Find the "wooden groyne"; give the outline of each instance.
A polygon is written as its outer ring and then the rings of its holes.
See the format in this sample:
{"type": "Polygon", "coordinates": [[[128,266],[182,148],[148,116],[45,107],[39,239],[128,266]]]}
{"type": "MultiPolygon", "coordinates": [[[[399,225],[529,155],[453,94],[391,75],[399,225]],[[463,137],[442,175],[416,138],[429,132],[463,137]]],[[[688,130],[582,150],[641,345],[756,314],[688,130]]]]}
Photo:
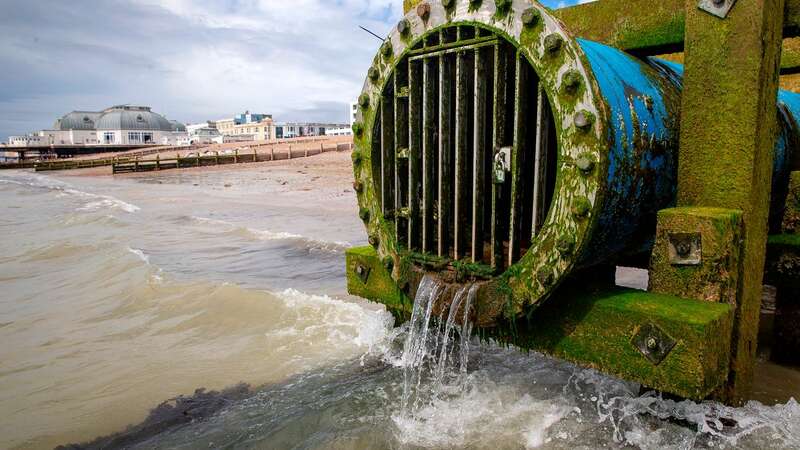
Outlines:
{"type": "Polygon", "coordinates": [[[197,154],[182,157],[179,155],[173,158],[163,159],[157,155],[157,159],[142,160],[136,159],[114,162],[111,169],[114,174],[123,173],[146,172],[222,165],[273,161],[306,157],[332,151],[346,151],[352,149],[352,143],[339,143],[327,147],[322,142],[318,148],[291,149],[291,144],[287,150],[277,153],[273,146],[268,153],[259,153],[255,148],[251,151],[243,152],[236,150],[231,153],[197,154]]]}

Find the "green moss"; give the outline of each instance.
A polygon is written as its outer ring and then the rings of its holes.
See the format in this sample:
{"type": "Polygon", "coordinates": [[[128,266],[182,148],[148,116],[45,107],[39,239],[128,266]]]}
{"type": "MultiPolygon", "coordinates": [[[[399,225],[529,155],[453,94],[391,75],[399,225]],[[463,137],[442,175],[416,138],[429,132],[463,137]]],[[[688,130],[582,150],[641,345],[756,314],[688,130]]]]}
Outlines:
{"type": "Polygon", "coordinates": [[[800,171],[796,171],[791,173],[787,196],[782,224],[782,231],[785,233],[800,234],[800,171]]]}
{"type": "Polygon", "coordinates": [[[592,288],[568,287],[557,292],[558,301],[549,302],[534,313],[529,320],[519,320],[514,330],[503,328],[483,329],[480,334],[485,337],[497,338],[522,348],[539,351],[641,383],[648,387],[699,400],[709,395],[726,380],[730,347],[730,331],[732,324],[732,309],[730,305],[689,300],[675,297],[619,288],[597,290],[592,288]],[[676,346],[658,366],[647,360],[630,341],[638,329],[645,324],[654,324],[678,342],[676,346]]]}
{"type": "Polygon", "coordinates": [[[385,305],[398,317],[403,317],[410,314],[414,304],[400,289],[376,251],[372,246],[349,248],[346,253],[346,266],[347,288],[350,294],[378,302],[385,305]],[[365,283],[357,271],[358,266],[365,268],[369,274],[365,283]]]}
{"type": "Polygon", "coordinates": [[[769,236],[768,243],[771,246],[791,247],[795,248],[800,249],[800,235],[795,234],[791,235],[786,234],[777,235],[769,236]]]}

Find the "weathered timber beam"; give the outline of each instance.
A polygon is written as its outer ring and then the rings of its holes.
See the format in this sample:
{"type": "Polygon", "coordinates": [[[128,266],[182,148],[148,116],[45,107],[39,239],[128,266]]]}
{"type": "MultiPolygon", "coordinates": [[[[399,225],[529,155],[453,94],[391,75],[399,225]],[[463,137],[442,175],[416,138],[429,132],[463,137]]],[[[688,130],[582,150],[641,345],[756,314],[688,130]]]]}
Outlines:
{"type": "MultiPolygon", "coordinates": [[[[650,55],[682,52],[684,47],[685,23],[685,4],[683,0],[664,0],[657,2],[649,0],[601,0],[594,2],[553,10],[553,15],[559,18],[575,36],[604,43],[640,55],[650,55]]],[[[781,67],[781,74],[800,73],[800,39],[785,39],[781,67]]],[[[800,36],[800,0],[786,0],[785,19],[783,29],[784,38],[792,38],[800,36]]]]}

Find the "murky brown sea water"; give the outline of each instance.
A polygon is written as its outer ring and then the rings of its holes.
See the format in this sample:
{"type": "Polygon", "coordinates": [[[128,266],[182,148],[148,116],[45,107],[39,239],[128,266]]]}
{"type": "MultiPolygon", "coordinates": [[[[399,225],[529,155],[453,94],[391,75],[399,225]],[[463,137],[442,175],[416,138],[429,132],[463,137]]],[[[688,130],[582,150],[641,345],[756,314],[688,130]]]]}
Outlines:
{"type": "MultiPolygon", "coordinates": [[[[352,193],[345,182],[325,183],[313,180],[313,174],[253,169],[192,174],[179,172],[139,178],[62,178],[25,172],[0,172],[0,448],[49,448],[61,444],[89,441],[139,422],[160,402],[199,388],[220,389],[243,382],[253,385],[255,394],[228,402],[207,418],[164,430],[128,444],[144,448],[493,448],[701,447],[798,448],[800,444],[800,406],[786,397],[776,407],[751,404],[738,410],[715,404],[677,403],[650,395],[639,396],[639,387],[543,357],[473,342],[466,374],[450,366],[436,368],[454,371],[449,383],[430,385],[427,376],[420,376],[421,401],[413,411],[400,411],[405,372],[402,354],[407,329],[392,329],[392,318],[382,307],[345,295],[344,248],[366,241],[352,193]],[[312,190],[293,190],[296,181],[318,185],[312,190]]],[[[787,391],[778,389],[765,395],[779,397],[787,391]]]]}

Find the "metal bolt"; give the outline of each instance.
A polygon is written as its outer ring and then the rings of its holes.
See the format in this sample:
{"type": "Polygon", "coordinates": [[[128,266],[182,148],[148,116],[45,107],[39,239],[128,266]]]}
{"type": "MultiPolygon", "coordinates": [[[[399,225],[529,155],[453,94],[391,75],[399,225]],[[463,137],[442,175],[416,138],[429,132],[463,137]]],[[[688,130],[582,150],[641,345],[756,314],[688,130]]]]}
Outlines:
{"type": "Polygon", "coordinates": [[[380,75],[379,71],[376,68],[372,67],[368,70],[368,76],[370,80],[374,82],[378,79],[380,75]]]}
{"type": "Polygon", "coordinates": [[[575,238],[571,236],[563,236],[557,240],[556,246],[558,250],[561,254],[571,254],[574,250],[575,242],[575,238]]]}
{"type": "Polygon", "coordinates": [[[359,98],[359,103],[361,107],[365,109],[369,107],[370,103],[370,99],[369,95],[365,93],[366,94],[362,94],[359,98]]]}
{"type": "Polygon", "coordinates": [[[510,0],[495,0],[496,8],[499,10],[507,10],[511,5],[512,1],[510,0]]]}
{"type": "Polygon", "coordinates": [[[691,252],[691,247],[692,249],[691,243],[687,241],[683,241],[676,244],[676,251],[679,256],[683,258],[685,258],[689,256],[691,252]]]}
{"type": "Polygon", "coordinates": [[[564,91],[569,94],[575,94],[579,89],[582,82],[582,77],[578,72],[574,71],[569,71],[565,73],[562,79],[562,86],[564,91]]]}
{"type": "Polygon", "coordinates": [[[576,127],[582,130],[587,130],[592,124],[593,120],[593,116],[589,112],[585,111],[579,111],[574,118],[574,122],[576,127]]]}
{"type": "Polygon", "coordinates": [[[544,288],[549,287],[552,283],[553,277],[552,270],[546,267],[542,267],[537,273],[537,280],[544,288]]]}
{"type": "Polygon", "coordinates": [[[577,197],[574,202],[572,210],[574,215],[582,218],[587,216],[591,208],[591,205],[587,198],[583,197],[577,197]]]}
{"type": "Polygon", "coordinates": [[[576,161],[576,165],[581,172],[586,173],[590,173],[594,168],[595,162],[592,156],[587,154],[581,154],[576,161]]]}
{"type": "Polygon", "coordinates": [[[386,41],[383,45],[382,44],[381,51],[382,55],[386,58],[388,58],[392,56],[393,52],[393,48],[391,42],[386,41]]]}
{"type": "Polygon", "coordinates": [[[657,349],[658,348],[658,344],[657,340],[653,337],[649,337],[646,342],[646,345],[648,349],[652,351],[657,349]]]}
{"type": "Polygon", "coordinates": [[[526,27],[532,27],[538,24],[540,19],[540,14],[538,10],[534,8],[529,8],[523,12],[521,19],[523,23],[526,27]]]}
{"type": "Polygon", "coordinates": [[[424,20],[428,19],[430,15],[431,7],[429,3],[423,3],[419,5],[418,4],[416,11],[417,15],[424,20]]]}
{"type": "Polygon", "coordinates": [[[397,28],[398,32],[402,35],[406,35],[410,30],[411,26],[408,20],[404,18],[398,22],[397,28]]]}
{"type": "Polygon", "coordinates": [[[378,247],[379,243],[379,238],[376,236],[378,235],[371,235],[368,240],[370,245],[376,248],[378,247]]]}
{"type": "Polygon", "coordinates": [[[363,126],[361,123],[357,122],[353,124],[352,129],[353,132],[357,137],[362,135],[363,133],[363,126]]]}
{"type": "Polygon", "coordinates": [[[562,46],[563,40],[560,35],[556,34],[551,34],[546,37],[544,43],[544,47],[547,53],[553,55],[559,52],[562,46]]]}

